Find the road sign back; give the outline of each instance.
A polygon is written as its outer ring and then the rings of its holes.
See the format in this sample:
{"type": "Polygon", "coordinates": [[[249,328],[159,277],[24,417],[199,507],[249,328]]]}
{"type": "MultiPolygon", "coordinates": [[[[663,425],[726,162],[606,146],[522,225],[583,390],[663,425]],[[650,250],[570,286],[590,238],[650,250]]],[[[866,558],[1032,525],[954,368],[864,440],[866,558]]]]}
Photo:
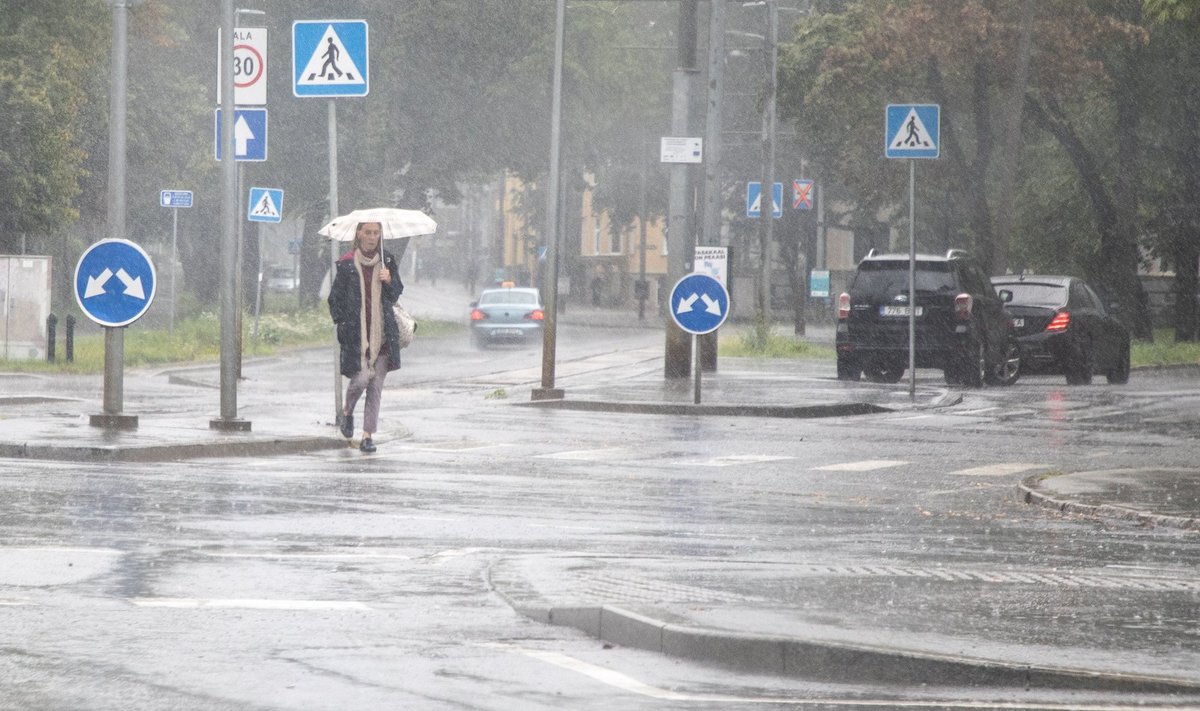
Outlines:
{"type": "Polygon", "coordinates": [[[317,21],[298,21],[293,24],[293,94],[298,97],[366,96],[369,90],[369,69],[368,26],[365,20],[321,20],[317,21]]]}

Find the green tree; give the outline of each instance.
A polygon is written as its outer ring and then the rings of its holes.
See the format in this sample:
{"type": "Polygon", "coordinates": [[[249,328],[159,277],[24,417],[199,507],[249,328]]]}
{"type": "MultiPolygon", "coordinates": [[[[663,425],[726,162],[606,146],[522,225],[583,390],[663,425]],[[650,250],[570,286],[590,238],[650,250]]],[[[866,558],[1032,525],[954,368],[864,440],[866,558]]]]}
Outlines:
{"type": "Polygon", "coordinates": [[[40,243],[41,237],[74,223],[80,215],[76,204],[86,172],[84,164],[87,156],[80,139],[88,102],[87,88],[102,57],[107,23],[104,3],[100,0],[48,0],[38,3],[0,0],[0,104],[5,121],[0,122],[0,251],[16,252],[23,234],[40,243]]]}

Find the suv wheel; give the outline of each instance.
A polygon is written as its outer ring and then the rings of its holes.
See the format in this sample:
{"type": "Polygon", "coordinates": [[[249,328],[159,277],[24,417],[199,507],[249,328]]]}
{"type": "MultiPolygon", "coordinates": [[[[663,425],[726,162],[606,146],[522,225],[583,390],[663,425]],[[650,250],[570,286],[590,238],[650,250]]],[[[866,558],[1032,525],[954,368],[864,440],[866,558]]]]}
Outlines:
{"type": "Polygon", "coordinates": [[[857,359],[852,356],[838,354],[837,359],[837,380],[859,381],[862,371],[862,367],[858,364],[857,359]]]}
{"type": "Polygon", "coordinates": [[[1021,353],[1019,343],[1014,339],[1010,338],[1006,344],[1002,360],[994,368],[990,369],[988,380],[989,383],[1005,386],[1009,386],[1017,382],[1020,375],[1021,359],[1021,353]]]}
{"type": "Polygon", "coordinates": [[[880,383],[896,383],[901,379],[905,371],[905,367],[897,363],[886,361],[867,362],[863,369],[868,379],[873,382],[880,383]]]}

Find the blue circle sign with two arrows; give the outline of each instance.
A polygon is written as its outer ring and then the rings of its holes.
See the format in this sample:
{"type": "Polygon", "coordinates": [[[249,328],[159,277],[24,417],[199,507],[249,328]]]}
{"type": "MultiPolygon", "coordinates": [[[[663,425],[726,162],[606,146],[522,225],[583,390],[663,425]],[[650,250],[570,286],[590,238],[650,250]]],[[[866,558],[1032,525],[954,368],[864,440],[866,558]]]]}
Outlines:
{"type": "Polygon", "coordinates": [[[729,296],[723,284],[711,275],[697,273],[684,276],[677,282],[672,290],[669,303],[672,317],[675,322],[682,330],[695,335],[707,334],[719,328],[728,316],[729,306],[729,296]]]}
{"type": "Polygon", "coordinates": [[[102,326],[113,327],[125,326],[141,317],[148,309],[154,297],[156,286],[156,276],[154,267],[145,251],[133,242],[121,239],[108,239],[92,244],[82,255],[75,270],[74,281],[75,297],[80,307],[89,318],[102,326]]]}

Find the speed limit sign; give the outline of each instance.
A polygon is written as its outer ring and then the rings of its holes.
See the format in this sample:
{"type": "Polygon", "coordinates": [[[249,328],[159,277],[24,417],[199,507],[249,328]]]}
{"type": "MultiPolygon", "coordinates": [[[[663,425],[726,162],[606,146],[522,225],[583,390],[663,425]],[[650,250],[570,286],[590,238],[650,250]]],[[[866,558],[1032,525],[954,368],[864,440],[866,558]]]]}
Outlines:
{"type": "MultiPolygon", "coordinates": [[[[234,33],[233,62],[234,84],[234,104],[238,106],[266,105],[266,82],[267,28],[235,28],[234,33]]],[[[217,103],[221,103],[221,67],[223,59],[221,49],[221,32],[218,27],[218,52],[217,103]]]]}

